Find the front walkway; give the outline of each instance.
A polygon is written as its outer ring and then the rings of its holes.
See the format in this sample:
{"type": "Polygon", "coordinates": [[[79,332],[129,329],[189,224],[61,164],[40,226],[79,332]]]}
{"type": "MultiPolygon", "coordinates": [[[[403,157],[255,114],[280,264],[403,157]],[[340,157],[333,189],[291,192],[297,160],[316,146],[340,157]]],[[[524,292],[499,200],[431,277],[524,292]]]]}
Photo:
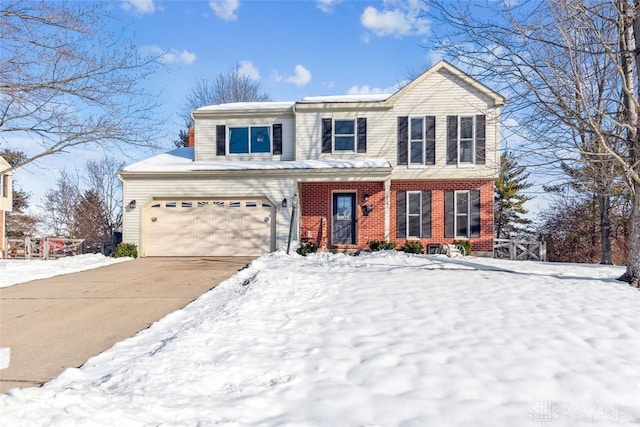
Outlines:
{"type": "Polygon", "coordinates": [[[10,348],[10,366],[0,371],[0,394],[14,387],[39,386],[52,379],[67,368],[80,366],[90,358],[108,349],[118,342],[134,335],[171,312],[180,309],[248,264],[253,257],[216,257],[212,258],[144,258],[77,273],[29,282],[0,289],[0,348],[10,348]]]}

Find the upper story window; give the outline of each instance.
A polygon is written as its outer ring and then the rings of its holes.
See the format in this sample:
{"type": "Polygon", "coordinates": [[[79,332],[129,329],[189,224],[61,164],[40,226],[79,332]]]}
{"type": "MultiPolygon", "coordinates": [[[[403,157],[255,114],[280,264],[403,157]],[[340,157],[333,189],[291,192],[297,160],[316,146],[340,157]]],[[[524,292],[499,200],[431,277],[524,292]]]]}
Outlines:
{"type": "Polygon", "coordinates": [[[322,120],[322,153],[338,153],[349,152],[366,153],[367,123],[366,118],[348,119],[336,119],[326,118],[322,120]]]}
{"type": "Polygon", "coordinates": [[[447,164],[485,164],[486,129],[486,119],[484,115],[477,115],[473,116],[447,116],[447,164]]]}
{"type": "Polygon", "coordinates": [[[334,151],[355,151],[355,120],[351,119],[352,120],[334,120],[334,151]]]}
{"type": "Polygon", "coordinates": [[[398,117],[398,165],[435,165],[436,125],[435,116],[424,116],[422,117],[398,117]]]}
{"type": "Polygon", "coordinates": [[[249,126],[245,127],[229,127],[229,154],[244,154],[267,153],[271,153],[271,145],[270,126],[249,126]]]}

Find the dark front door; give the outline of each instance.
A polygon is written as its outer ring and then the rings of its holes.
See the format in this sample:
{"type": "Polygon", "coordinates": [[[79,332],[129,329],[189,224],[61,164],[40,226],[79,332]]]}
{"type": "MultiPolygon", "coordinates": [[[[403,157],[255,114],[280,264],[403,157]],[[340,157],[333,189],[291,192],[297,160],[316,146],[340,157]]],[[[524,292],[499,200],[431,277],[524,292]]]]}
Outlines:
{"type": "Polygon", "coordinates": [[[356,197],[355,193],[335,193],[333,196],[333,207],[332,242],[334,245],[349,244],[355,244],[355,233],[356,229],[355,225],[356,215],[356,197]]]}

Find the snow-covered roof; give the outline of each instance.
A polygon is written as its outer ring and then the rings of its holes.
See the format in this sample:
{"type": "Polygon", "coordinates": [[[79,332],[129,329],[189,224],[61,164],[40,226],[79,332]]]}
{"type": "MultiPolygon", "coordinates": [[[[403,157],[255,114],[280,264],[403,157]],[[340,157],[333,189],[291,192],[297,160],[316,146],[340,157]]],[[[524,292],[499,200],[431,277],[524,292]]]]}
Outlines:
{"type": "Polygon", "coordinates": [[[393,94],[385,93],[378,94],[355,94],[349,95],[327,96],[318,96],[304,97],[300,103],[320,103],[324,102],[328,103],[345,102],[372,102],[381,101],[385,100],[393,94]]]}
{"type": "Polygon", "coordinates": [[[292,101],[276,102],[268,102],[239,102],[205,106],[197,109],[196,111],[213,111],[258,110],[277,110],[290,108],[296,103],[292,101]]]}
{"type": "Polygon", "coordinates": [[[185,172],[208,171],[259,170],[284,170],[305,169],[309,170],[330,169],[355,169],[390,168],[389,162],[381,158],[368,158],[344,160],[335,159],[327,160],[274,161],[270,160],[260,161],[233,161],[229,160],[213,161],[194,161],[194,148],[179,148],[138,162],[124,168],[122,172],[185,172]]]}

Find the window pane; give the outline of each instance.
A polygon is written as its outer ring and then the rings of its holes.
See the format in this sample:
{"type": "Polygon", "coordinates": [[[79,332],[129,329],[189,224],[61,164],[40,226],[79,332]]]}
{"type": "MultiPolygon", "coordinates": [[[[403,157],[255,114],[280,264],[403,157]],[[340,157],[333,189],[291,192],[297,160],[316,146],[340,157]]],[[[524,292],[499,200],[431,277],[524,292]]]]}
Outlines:
{"type": "Polygon", "coordinates": [[[468,220],[467,222],[467,217],[468,216],[465,215],[461,216],[457,216],[456,218],[457,222],[456,227],[456,236],[461,237],[468,237],[467,226],[468,220]]]}
{"type": "Polygon", "coordinates": [[[251,153],[268,153],[271,151],[269,129],[268,127],[251,127],[251,153]]]}
{"type": "Polygon", "coordinates": [[[335,129],[334,131],[335,135],[355,135],[355,120],[335,120],[335,129]]]}
{"type": "Polygon", "coordinates": [[[466,141],[460,141],[460,162],[463,163],[472,163],[473,161],[473,154],[472,141],[468,140],[466,141]]]}
{"type": "Polygon", "coordinates": [[[463,139],[472,139],[473,137],[473,118],[471,117],[464,117],[460,119],[460,138],[463,139]]]}
{"type": "Polygon", "coordinates": [[[420,214],[421,200],[421,194],[419,193],[409,193],[408,195],[409,199],[408,204],[408,213],[411,214],[420,214]]]}
{"type": "Polygon", "coordinates": [[[468,194],[466,193],[456,193],[456,212],[458,215],[463,214],[467,214],[468,210],[468,194]]]}
{"type": "Polygon", "coordinates": [[[414,140],[422,140],[423,138],[424,133],[423,128],[423,119],[421,118],[412,118],[411,121],[411,139],[414,140]]]}
{"type": "Polygon", "coordinates": [[[335,139],[335,150],[344,150],[353,151],[354,149],[354,137],[352,136],[336,136],[335,139]]]}
{"type": "Polygon", "coordinates": [[[410,145],[411,149],[411,163],[419,163],[419,164],[423,163],[423,148],[422,141],[412,141],[410,145]]]}
{"type": "Polygon", "coordinates": [[[248,128],[229,128],[229,153],[249,153],[248,134],[248,128]]]}
{"type": "Polygon", "coordinates": [[[419,216],[409,216],[408,219],[408,236],[411,237],[420,237],[420,232],[421,220],[419,216]]]}

